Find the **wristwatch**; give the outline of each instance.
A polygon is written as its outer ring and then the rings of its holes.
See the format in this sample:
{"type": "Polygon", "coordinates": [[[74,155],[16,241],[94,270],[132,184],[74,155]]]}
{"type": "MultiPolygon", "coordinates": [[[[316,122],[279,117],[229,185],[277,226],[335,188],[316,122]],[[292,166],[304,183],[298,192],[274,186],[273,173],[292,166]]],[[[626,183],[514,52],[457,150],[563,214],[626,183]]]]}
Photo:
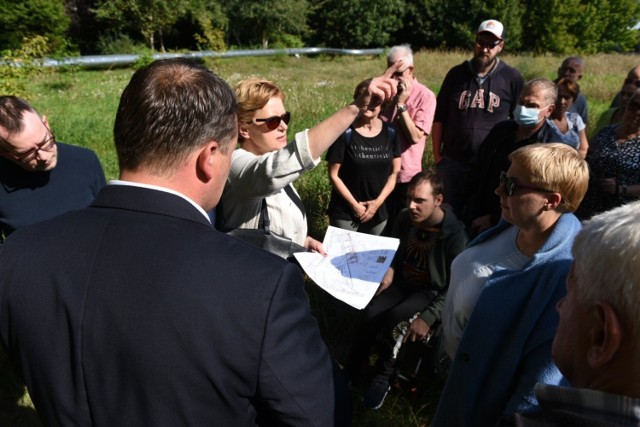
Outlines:
{"type": "Polygon", "coordinates": [[[397,106],[397,110],[400,115],[408,110],[408,107],[406,105],[402,104],[398,104],[397,106]]]}

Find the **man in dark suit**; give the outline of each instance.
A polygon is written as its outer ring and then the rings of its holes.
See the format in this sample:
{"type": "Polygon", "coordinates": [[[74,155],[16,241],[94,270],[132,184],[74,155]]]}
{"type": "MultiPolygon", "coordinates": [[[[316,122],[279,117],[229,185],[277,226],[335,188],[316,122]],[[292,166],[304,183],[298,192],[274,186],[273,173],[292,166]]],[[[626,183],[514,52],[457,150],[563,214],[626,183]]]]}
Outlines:
{"type": "Polygon", "coordinates": [[[331,360],[309,309],[300,272],[293,265],[214,230],[205,214],[217,204],[224,186],[237,138],[236,103],[232,90],[222,79],[192,61],[176,59],[157,61],[137,71],[122,94],[115,122],[114,137],[122,179],[103,188],[91,207],[15,231],[0,251],[0,341],[22,374],[39,415],[46,425],[163,426],[209,425],[226,426],[275,425],[334,426],[342,402],[335,397],[341,386],[333,375],[331,360]]]}

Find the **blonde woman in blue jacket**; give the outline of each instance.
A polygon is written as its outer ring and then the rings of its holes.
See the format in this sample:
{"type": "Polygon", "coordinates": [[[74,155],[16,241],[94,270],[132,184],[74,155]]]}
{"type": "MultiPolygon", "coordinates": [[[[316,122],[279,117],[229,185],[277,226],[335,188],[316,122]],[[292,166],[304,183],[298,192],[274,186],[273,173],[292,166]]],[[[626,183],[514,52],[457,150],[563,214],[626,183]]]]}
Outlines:
{"type": "Polygon", "coordinates": [[[523,147],[510,154],[511,166],[502,176],[496,192],[500,198],[502,221],[479,236],[453,261],[451,282],[442,315],[445,349],[452,359],[450,371],[432,426],[492,426],[509,420],[516,411],[525,412],[538,409],[533,386],[538,382],[557,384],[563,379],[551,357],[551,346],[558,323],[556,304],[566,293],[566,279],[572,259],[571,250],[573,239],[580,229],[580,223],[573,213],[583,198],[588,184],[588,166],[575,149],[560,143],[542,143],[523,147]]]}

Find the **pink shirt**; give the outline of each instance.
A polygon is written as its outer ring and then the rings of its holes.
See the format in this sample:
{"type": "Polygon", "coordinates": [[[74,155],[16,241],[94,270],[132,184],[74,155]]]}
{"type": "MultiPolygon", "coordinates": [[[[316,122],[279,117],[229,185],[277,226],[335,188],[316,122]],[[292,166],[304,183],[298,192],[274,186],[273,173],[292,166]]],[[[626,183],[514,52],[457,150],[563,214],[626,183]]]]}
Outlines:
{"type": "Polygon", "coordinates": [[[426,135],[430,134],[436,106],[436,98],[433,92],[425,86],[421,84],[414,78],[410,95],[406,102],[409,115],[417,127],[425,131],[425,135],[418,144],[414,144],[406,137],[398,118],[396,106],[392,105],[381,113],[380,117],[385,121],[393,123],[397,128],[402,147],[401,162],[401,168],[397,182],[402,183],[408,183],[414,175],[422,170],[422,160],[425,147],[426,135]]]}

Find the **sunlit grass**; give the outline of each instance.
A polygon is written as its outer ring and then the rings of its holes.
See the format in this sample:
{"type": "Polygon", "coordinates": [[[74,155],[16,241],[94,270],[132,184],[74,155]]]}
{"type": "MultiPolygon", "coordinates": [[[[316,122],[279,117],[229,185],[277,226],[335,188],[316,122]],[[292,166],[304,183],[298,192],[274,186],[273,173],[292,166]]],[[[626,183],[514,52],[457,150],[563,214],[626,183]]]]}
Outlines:
{"type": "MultiPolygon", "coordinates": [[[[292,116],[289,136],[320,121],[351,101],[354,88],[360,80],[380,74],[386,67],[385,56],[341,57],[323,56],[298,58],[281,55],[275,57],[235,58],[208,60],[207,65],[232,85],[247,77],[258,76],[276,81],[286,93],[286,105],[292,116]]],[[[48,117],[53,130],[60,141],[91,148],[98,154],[108,179],[117,178],[118,171],[112,135],[113,125],[120,94],[134,71],[130,68],[95,71],[69,70],[37,77],[26,83],[32,104],[48,117]]],[[[382,409],[374,412],[365,410],[359,400],[362,389],[354,390],[354,426],[428,426],[437,402],[440,383],[426,385],[424,394],[418,397],[409,396],[398,391],[391,393],[382,409]]],[[[584,57],[587,67],[580,85],[589,102],[590,122],[595,123],[598,115],[606,109],[629,69],[640,62],[635,55],[600,55],[584,57]]],[[[345,314],[344,308],[311,292],[310,299],[328,345],[335,357],[340,361],[345,357],[357,313],[345,314]]],[[[322,164],[295,182],[307,209],[310,223],[310,234],[322,239],[327,222],[325,213],[330,191],[326,165],[322,164]]],[[[417,79],[437,93],[448,69],[469,58],[470,53],[465,51],[446,52],[426,51],[414,55],[417,79]]],[[[15,383],[7,390],[5,379],[0,379],[0,425],[37,425],[37,420],[29,407],[30,401],[21,400],[19,405],[15,405],[15,383]],[[7,409],[6,401],[12,401],[12,409],[7,409]]],[[[549,55],[532,56],[504,54],[503,60],[519,69],[526,80],[536,77],[554,78],[563,57],[549,55]]],[[[431,145],[428,140],[425,155],[425,165],[432,163],[431,145]]],[[[7,367],[0,362],[0,373],[7,367]]]]}

